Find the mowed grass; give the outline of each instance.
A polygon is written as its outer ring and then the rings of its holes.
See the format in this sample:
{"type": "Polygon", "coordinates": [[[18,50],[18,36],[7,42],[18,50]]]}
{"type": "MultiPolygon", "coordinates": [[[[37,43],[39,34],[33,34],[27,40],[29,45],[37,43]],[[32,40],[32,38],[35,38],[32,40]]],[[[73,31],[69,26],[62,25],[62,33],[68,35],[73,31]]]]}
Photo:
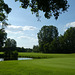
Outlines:
{"type": "Polygon", "coordinates": [[[18,55],[19,57],[23,57],[34,58],[42,58],[40,59],[45,58],[71,58],[69,57],[75,58],[75,54],[51,54],[39,53],[29,53],[19,52],[18,55]]]}
{"type": "Polygon", "coordinates": [[[75,54],[50,54],[36,53],[19,53],[19,56],[24,57],[30,57],[37,58],[42,58],[40,59],[25,60],[18,60],[20,61],[17,60],[13,61],[15,60],[11,61],[1,61],[0,64],[0,75],[75,75],[75,54]]]}
{"type": "Polygon", "coordinates": [[[75,75],[75,58],[53,58],[51,59],[37,59],[29,60],[15,61],[1,61],[0,64],[0,75],[75,75]]]}
{"type": "Polygon", "coordinates": [[[5,52],[0,52],[0,54],[3,54],[5,52]]]}

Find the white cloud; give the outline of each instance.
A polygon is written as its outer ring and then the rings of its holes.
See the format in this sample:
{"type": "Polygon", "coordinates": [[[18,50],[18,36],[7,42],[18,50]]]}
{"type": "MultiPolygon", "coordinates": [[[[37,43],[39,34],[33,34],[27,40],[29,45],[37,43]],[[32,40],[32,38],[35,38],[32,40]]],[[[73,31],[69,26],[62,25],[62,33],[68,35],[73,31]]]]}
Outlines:
{"type": "Polygon", "coordinates": [[[75,22],[71,22],[71,23],[66,24],[66,27],[75,27],[75,22]]]}
{"type": "Polygon", "coordinates": [[[35,45],[38,44],[38,40],[35,35],[34,30],[37,30],[37,28],[33,26],[20,26],[10,25],[5,28],[5,29],[8,35],[8,38],[11,38],[16,40],[17,42],[17,46],[23,47],[27,47],[28,49],[28,47],[32,48],[34,44],[35,45]]]}
{"type": "Polygon", "coordinates": [[[31,30],[35,30],[36,28],[37,27],[29,26],[20,26],[10,25],[6,27],[8,28],[7,29],[11,30],[20,31],[31,30]]]}
{"type": "Polygon", "coordinates": [[[14,32],[15,31],[6,30],[7,33],[14,34],[24,34],[22,31],[14,32]]]}
{"type": "Polygon", "coordinates": [[[34,41],[33,42],[38,41],[38,39],[32,37],[26,36],[21,36],[17,38],[20,39],[26,39],[30,41],[34,41]]]}
{"type": "Polygon", "coordinates": [[[21,26],[9,25],[8,27],[7,25],[6,32],[8,33],[12,33],[16,34],[21,33],[24,31],[29,30],[36,30],[37,28],[33,26],[21,26]]]}
{"type": "Polygon", "coordinates": [[[71,23],[67,23],[65,26],[64,32],[65,31],[69,28],[71,27],[75,27],[75,22],[69,22],[71,23]]]}
{"type": "Polygon", "coordinates": [[[30,39],[30,37],[26,36],[21,36],[17,38],[21,39],[30,39]]]}
{"type": "Polygon", "coordinates": [[[36,37],[26,36],[20,36],[15,39],[18,41],[17,43],[19,47],[32,48],[33,48],[33,45],[38,45],[38,39],[36,37]]]}
{"type": "Polygon", "coordinates": [[[37,27],[29,26],[25,26],[24,25],[23,30],[35,30],[36,28],[37,27]]]}

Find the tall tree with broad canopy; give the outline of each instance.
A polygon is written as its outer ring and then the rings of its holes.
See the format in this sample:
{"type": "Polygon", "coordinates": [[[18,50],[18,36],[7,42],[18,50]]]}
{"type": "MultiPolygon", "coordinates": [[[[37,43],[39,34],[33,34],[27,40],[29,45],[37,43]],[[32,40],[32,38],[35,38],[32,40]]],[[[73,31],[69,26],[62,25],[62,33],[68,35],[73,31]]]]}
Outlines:
{"type": "MultiPolygon", "coordinates": [[[[41,50],[44,50],[44,47],[47,47],[47,45],[51,44],[52,41],[56,38],[58,37],[58,29],[55,26],[52,26],[52,25],[51,26],[43,26],[37,35],[38,35],[38,42],[39,42],[39,46],[41,50]],[[47,43],[49,43],[47,44],[47,43]],[[46,45],[45,45],[46,44],[46,45]]],[[[46,48],[45,48],[46,49],[46,48]]],[[[46,51],[45,51],[46,52],[46,51]]]]}
{"type": "Polygon", "coordinates": [[[50,17],[54,15],[55,19],[58,19],[59,14],[61,14],[63,12],[67,11],[67,10],[69,6],[68,1],[66,0],[14,0],[17,1],[21,2],[21,7],[25,9],[28,9],[26,8],[31,7],[31,9],[32,13],[36,13],[36,16],[39,17],[39,12],[41,11],[45,12],[44,13],[45,18],[50,19],[48,18],[52,18],[50,17]]]}
{"type": "Polygon", "coordinates": [[[5,47],[16,47],[17,44],[15,40],[13,39],[8,38],[5,43],[5,47]]]}
{"type": "Polygon", "coordinates": [[[0,47],[4,46],[4,44],[7,38],[7,34],[4,29],[0,29],[0,47]]]}
{"type": "Polygon", "coordinates": [[[44,43],[51,43],[52,42],[54,38],[58,37],[58,29],[54,26],[50,25],[52,26],[43,26],[37,35],[38,35],[39,44],[43,42],[44,43]]]}

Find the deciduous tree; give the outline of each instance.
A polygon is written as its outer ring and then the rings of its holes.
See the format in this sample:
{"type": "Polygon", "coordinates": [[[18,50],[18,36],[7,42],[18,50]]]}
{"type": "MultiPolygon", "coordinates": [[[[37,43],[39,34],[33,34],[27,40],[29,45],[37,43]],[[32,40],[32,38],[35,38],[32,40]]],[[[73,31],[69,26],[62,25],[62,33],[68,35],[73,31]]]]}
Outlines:
{"type": "Polygon", "coordinates": [[[47,51],[43,50],[46,49],[46,46],[49,44],[51,44],[51,43],[54,39],[58,37],[58,29],[54,26],[50,25],[52,26],[43,26],[37,35],[38,35],[38,39],[40,50],[42,50],[46,52],[47,51]],[[45,47],[45,48],[44,48],[44,47],[45,47]]]}
{"type": "Polygon", "coordinates": [[[45,18],[49,19],[53,14],[56,20],[57,19],[60,13],[64,12],[65,10],[66,12],[69,6],[68,1],[66,0],[14,0],[17,1],[21,2],[21,7],[25,9],[29,7],[31,7],[31,9],[32,13],[36,13],[36,16],[39,16],[39,11],[43,11],[44,13],[45,18]]]}
{"type": "Polygon", "coordinates": [[[64,43],[66,47],[64,48],[67,48],[68,53],[69,52],[75,52],[75,27],[72,27],[68,28],[66,32],[64,34],[64,43]]]}
{"type": "Polygon", "coordinates": [[[17,44],[15,40],[13,39],[8,38],[5,43],[5,47],[16,47],[17,44]]]}
{"type": "Polygon", "coordinates": [[[7,34],[4,29],[0,29],[0,47],[4,46],[4,44],[7,38],[7,34]]]}

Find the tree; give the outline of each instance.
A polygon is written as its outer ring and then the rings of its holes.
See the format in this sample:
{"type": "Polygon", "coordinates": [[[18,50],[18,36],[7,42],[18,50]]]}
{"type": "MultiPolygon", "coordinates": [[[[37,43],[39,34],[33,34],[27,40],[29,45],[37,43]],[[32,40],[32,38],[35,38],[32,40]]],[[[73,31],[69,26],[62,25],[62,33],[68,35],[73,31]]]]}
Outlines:
{"type": "Polygon", "coordinates": [[[17,50],[13,50],[15,51],[9,49],[9,48],[5,50],[4,53],[4,60],[17,60],[18,58],[18,54],[17,50]]]}
{"type": "Polygon", "coordinates": [[[69,28],[68,28],[66,32],[64,34],[64,43],[66,47],[65,47],[67,51],[65,52],[72,53],[70,52],[75,52],[75,27],[71,27],[69,28]]]}
{"type": "Polygon", "coordinates": [[[7,19],[7,13],[8,15],[11,11],[11,7],[10,9],[9,7],[5,2],[4,4],[4,0],[0,0],[0,23],[1,21],[3,25],[7,25],[6,21],[7,19]]]}
{"type": "Polygon", "coordinates": [[[5,47],[16,47],[16,41],[13,39],[8,38],[5,43],[5,47]]]}
{"type": "Polygon", "coordinates": [[[49,44],[50,43],[47,43],[43,45],[43,52],[46,53],[50,53],[49,44]]]}
{"type": "Polygon", "coordinates": [[[16,49],[17,49],[16,46],[16,41],[13,39],[8,38],[5,43],[5,46],[4,50],[5,48],[4,53],[4,60],[17,60],[18,58],[18,53],[16,49]]]}
{"type": "Polygon", "coordinates": [[[4,29],[0,29],[0,47],[4,46],[5,41],[7,38],[7,34],[4,29]]]}
{"type": "Polygon", "coordinates": [[[75,27],[71,27],[69,28],[68,28],[66,32],[65,32],[63,36],[61,35],[57,38],[59,39],[54,39],[51,43],[49,48],[51,52],[56,53],[75,53],[75,27]]]}
{"type": "Polygon", "coordinates": [[[58,52],[63,53],[68,53],[66,52],[67,50],[67,46],[66,48],[65,42],[64,35],[60,35],[59,38],[59,49],[60,51],[58,52]]]}
{"type": "Polygon", "coordinates": [[[51,43],[52,42],[54,38],[58,37],[58,29],[54,26],[50,25],[52,26],[43,26],[37,35],[38,35],[39,44],[42,43],[49,43],[47,42],[51,43]]]}
{"type": "Polygon", "coordinates": [[[39,42],[39,47],[40,47],[40,50],[43,50],[43,52],[46,47],[48,44],[51,44],[51,42],[56,38],[58,37],[58,29],[55,26],[43,26],[37,35],[38,35],[38,39],[39,41],[38,42],[39,42]],[[49,43],[47,44],[47,43],[49,43]],[[46,44],[46,45],[45,45],[46,44]],[[44,47],[45,47],[45,48],[44,47]]]}
{"type": "MultiPolygon", "coordinates": [[[[61,14],[63,12],[67,11],[67,10],[69,6],[68,1],[66,0],[42,0],[44,1],[40,0],[15,0],[15,3],[17,1],[21,2],[21,6],[19,6],[25,9],[29,7],[31,7],[31,8],[32,13],[35,13],[38,18],[39,16],[39,12],[41,11],[45,12],[44,13],[45,18],[50,19],[48,18],[52,18],[50,17],[54,15],[55,19],[57,19],[60,13],[61,14]]],[[[3,1],[5,0],[0,0],[0,22],[2,22],[2,25],[8,25],[7,21],[6,23],[7,18],[7,14],[9,14],[11,12],[11,8],[3,1]]]]}
{"type": "Polygon", "coordinates": [[[34,45],[33,48],[33,52],[39,52],[39,48],[38,45],[34,45]]]}
{"type": "Polygon", "coordinates": [[[39,11],[43,11],[44,13],[45,18],[49,19],[53,14],[56,20],[57,19],[59,15],[60,14],[68,9],[69,5],[67,0],[14,0],[17,1],[21,2],[21,7],[25,9],[29,7],[31,7],[31,9],[32,13],[36,13],[37,18],[39,15],[39,11]]]}
{"type": "Polygon", "coordinates": [[[59,41],[59,37],[58,37],[54,39],[49,46],[49,49],[50,53],[60,53],[60,48],[59,41]]]}

